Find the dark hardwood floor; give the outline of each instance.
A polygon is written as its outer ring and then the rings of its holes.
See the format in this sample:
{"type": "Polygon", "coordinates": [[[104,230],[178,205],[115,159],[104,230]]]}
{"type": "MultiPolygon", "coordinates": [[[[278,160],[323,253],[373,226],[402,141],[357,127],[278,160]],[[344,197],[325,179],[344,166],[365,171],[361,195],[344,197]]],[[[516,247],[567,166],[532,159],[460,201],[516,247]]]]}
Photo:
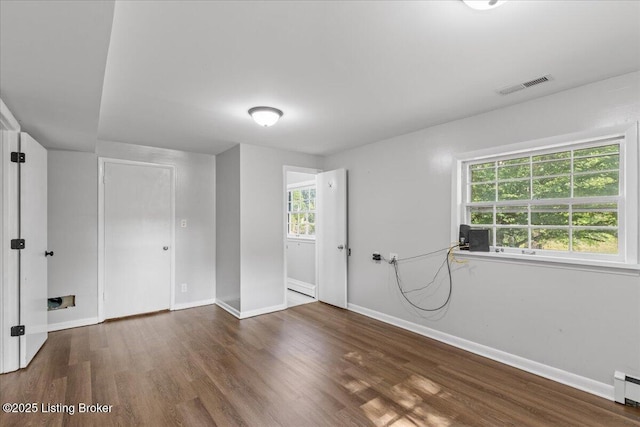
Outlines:
{"type": "Polygon", "coordinates": [[[50,333],[49,339],[27,369],[0,376],[0,402],[37,403],[38,413],[0,414],[0,425],[76,425],[81,426],[128,425],[313,426],[463,426],[573,426],[640,426],[640,410],[623,406],[350,312],[316,302],[275,313],[239,321],[215,305],[50,333]],[[79,413],[80,403],[111,405],[110,413],[79,413]],[[54,405],[69,405],[76,412],[41,412],[45,409],[63,409],[54,405]]]}

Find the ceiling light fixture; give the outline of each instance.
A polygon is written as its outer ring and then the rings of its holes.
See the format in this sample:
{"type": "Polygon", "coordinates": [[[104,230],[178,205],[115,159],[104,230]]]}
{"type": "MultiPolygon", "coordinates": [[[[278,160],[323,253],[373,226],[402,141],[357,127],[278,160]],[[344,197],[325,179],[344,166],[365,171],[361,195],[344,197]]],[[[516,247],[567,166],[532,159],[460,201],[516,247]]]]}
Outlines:
{"type": "Polygon", "coordinates": [[[462,0],[465,4],[471,8],[478,10],[487,10],[495,8],[503,4],[507,0],[462,0]]]}
{"type": "Polygon", "coordinates": [[[257,107],[254,107],[248,110],[249,114],[258,125],[265,127],[269,127],[273,125],[282,117],[283,113],[281,110],[272,107],[261,106],[257,107]]]}

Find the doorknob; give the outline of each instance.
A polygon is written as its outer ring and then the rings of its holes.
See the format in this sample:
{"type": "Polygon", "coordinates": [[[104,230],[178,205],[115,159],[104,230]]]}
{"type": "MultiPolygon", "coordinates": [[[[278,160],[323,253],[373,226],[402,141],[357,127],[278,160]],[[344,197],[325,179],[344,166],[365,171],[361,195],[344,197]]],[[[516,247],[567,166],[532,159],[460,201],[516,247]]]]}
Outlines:
{"type": "Polygon", "coordinates": [[[337,247],[339,250],[343,250],[344,249],[344,245],[340,244],[342,245],[340,245],[337,247]]]}
{"type": "Polygon", "coordinates": [[[164,246],[163,249],[165,251],[166,251],[170,248],[168,246],[164,246]]]}

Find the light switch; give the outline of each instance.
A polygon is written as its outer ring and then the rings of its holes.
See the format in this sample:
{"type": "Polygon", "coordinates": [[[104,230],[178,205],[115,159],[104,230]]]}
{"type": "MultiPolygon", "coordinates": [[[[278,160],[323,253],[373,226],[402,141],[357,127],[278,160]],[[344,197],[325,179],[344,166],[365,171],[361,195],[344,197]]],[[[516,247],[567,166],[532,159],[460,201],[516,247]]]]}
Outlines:
{"type": "Polygon", "coordinates": [[[182,219],[180,224],[181,228],[186,228],[187,226],[187,221],[186,219],[182,219]]]}

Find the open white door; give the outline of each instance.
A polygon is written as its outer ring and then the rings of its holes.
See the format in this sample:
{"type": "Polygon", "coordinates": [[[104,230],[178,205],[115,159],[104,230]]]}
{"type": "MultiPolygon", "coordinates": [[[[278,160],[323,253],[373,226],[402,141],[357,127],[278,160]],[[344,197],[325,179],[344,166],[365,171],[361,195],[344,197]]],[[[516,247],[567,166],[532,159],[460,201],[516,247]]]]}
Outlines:
{"type": "Polygon", "coordinates": [[[347,308],[347,259],[348,255],[347,228],[347,175],[345,169],[338,169],[317,174],[316,179],[317,208],[316,229],[316,248],[318,256],[318,278],[319,300],[332,305],[343,308],[347,308]]]}
{"type": "Polygon", "coordinates": [[[26,161],[20,164],[20,237],[25,240],[25,248],[20,250],[20,324],[25,326],[25,334],[20,337],[20,368],[26,367],[47,339],[48,329],[47,297],[48,293],[47,280],[47,260],[45,254],[47,250],[47,151],[38,143],[26,133],[21,133],[20,146],[20,151],[25,154],[26,161]]]}

